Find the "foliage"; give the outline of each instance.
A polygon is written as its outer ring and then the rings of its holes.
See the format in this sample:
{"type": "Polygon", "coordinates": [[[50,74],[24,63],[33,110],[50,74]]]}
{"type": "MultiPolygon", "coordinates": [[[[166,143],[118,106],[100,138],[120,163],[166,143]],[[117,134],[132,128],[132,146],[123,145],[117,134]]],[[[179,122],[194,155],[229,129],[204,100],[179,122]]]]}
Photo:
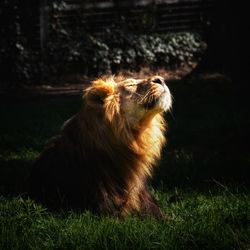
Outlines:
{"type": "MultiPolygon", "coordinates": [[[[169,68],[179,66],[182,64],[188,63],[199,60],[200,57],[204,49],[204,45],[202,42],[200,37],[196,34],[186,32],[178,33],[144,35],[126,34],[119,32],[114,33],[109,32],[106,36],[109,40],[111,38],[113,50],[111,50],[110,59],[112,65],[119,69],[124,68],[131,68],[138,69],[142,64],[156,68],[161,67],[169,68]]],[[[106,40],[107,44],[108,40],[106,40]]]]}
{"type": "Polygon", "coordinates": [[[31,0],[23,2],[12,0],[5,0],[0,2],[0,22],[5,24],[0,31],[0,66],[3,72],[1,79],[6,82],[20,83],[24,82],[29,83],[33,81],[37,82],[42,75],[45,79],[54,76],[77,73],[91,75],[99,75],[105,73],[115,73],[119,70],[124,69],[131,69],[136,70],[145,65],[152,67],[162,67],[166,68],[178,66],[183,63],[187,63],[198,60],[205,47],[200,37],[196,34],[192,33],[156,34],[144,27],[147,23],[151,23],[150,18],[146,14],[141,17],[144,21],[138,22],[134,27],[140,31],[145,30],[144,34],[135,31],[131,32],[131,23],[126,28],[126,22],[124,21],[109,30],[104,31],[103,35],[98,37],[88,33],[84,24],[83,16],[81,10],[76,13],[73,25],[67,26],[62,19],[65,9],[65,2],[62,0],[57,0],[49,1],[49,31],[48,42],[42,54],[35,38],[38,34],[37,26],[31,26],[30,21],[38,22],[39,17],[38,13],[39,9],[38,3],[31,0]],[[137,26],[141,22],[143,27],[137,26]]]}
{"type": "Polygon", "coordinates": [[[0,65],[2,73],[1,78],[3,81],[14,82],[24,81],[29,82],[30,78],[36,79],[40,73],[39,60],[39,53],[31,47],[29,39],[33,30],[29,31],[27,23],[28,25],[34,14],[32,11],[35,7],[31,0],[23,2],[12,0],[5,0],[0,2],[0,20],[1,24],[3,24],[0,30],[0,65]]]}
{"type": "Polygon", "coordinates": [[[56,29],[57,36],[50,40],[48,47],[48,63],[52,62],[52,67],[54,67],[54,72],[60,72],[59,68],[67,72],[77,71],[90,75],[96,75],[106,73],[115,73],[120,70],[127,69],[139,70],[143,66],[148,66],[152,68],[173,68],[182,65],[198,61],[205,49],[205,45],[198,34],[186,32],[178,33],[160,34],[142,35],[138,35],[131,33],[126,33],[123,31],[115,31],[108,30],[103,34],[102,38],[95,37],[86,33],[80,35],[76,33],[64,30],[56,29]],[[79,37],[72,39],[75,36],[79,37]]]}
{"type": "Polygon", "coordinates": [[[142,66],[159,67],[170,68],[197,61],[205,50],[205,44],[197,33],[183,32],[179,33],[157,34],[152,32],[154,28],[151,31],[147,29],[151,26],[153,13],[148,14],[146,10],[144,15],[137,18],[137,24],[132,25],[131,23],[126,24],[126,20],[121,15],[121,21],[114,25],[112,28],[105,30],[101,36],[93,36],[86,31],[88,27],[85,26],[83,14],[81,9],[76,11],[74,19],[70,25],[65,24],[63,18],[66,4],[63,0],[51,2],[50,23],[50,37],[47,49],[47,63],[53,71],[52,73],[71,72],[77,72],[92,75],[99,75],[105,73],[115,73],[122,69],[130,69],[137,70],[142,66]],[[148,23],[146,28],[144,23],[148,23]],[[141,26],[137,25],[141,22],[141,26]]]}

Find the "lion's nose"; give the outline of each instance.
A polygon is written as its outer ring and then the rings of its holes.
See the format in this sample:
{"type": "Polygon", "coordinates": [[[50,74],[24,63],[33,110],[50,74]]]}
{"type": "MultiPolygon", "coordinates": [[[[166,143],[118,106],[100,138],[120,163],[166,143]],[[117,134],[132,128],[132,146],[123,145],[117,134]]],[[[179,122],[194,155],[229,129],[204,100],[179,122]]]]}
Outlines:
{"type": "Polygon", "coordinates": [[[152,82],[155,83],[162,85],[166,85],[165,84],[164,78],[160,77],[156,77],[152,79],[152,82]]]}

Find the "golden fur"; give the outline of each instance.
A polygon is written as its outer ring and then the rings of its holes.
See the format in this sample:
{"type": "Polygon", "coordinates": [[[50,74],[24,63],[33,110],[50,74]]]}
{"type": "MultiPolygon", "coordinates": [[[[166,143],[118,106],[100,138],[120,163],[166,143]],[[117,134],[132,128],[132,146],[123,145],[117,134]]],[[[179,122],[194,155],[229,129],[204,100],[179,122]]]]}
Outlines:
{"type": "Polygon", "coordinates": [[[162,147],[165,143],[164,135],[166,126],[163,116],[163,112],[171,107],[171,97],[162,77],[155,76],[148,79],[125,79],[121,77],[116,78],[112,77],[98,79],[83,91],[83,106],[79,113],[73,117],[64,124],[60,135],[51,140],[47,147],[36,162],[31,178],[31,196],[45,203],[54,208],[59,207],[76,208],[82,210],[86,209],[103,214],[116,214],[122,216],[134,212],[160,217],[161,213],[154,199],[149,192],[147,186],[147,180],[152,174],[155,165],[160,156],[162,147]]]}

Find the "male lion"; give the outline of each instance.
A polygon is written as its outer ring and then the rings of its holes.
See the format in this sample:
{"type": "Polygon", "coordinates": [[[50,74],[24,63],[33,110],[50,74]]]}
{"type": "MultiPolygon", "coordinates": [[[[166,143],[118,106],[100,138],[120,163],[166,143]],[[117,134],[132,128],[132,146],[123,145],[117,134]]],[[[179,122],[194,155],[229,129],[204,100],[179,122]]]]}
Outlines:
{"type": "Polygon", "coordinates": [[[35,163],[30,179],[30,196],[53,209],[63,208],[70,209],[89,210],[97,214],[104,214],[122,216],[132,213],[157,217],[161,218],[162,214],[155,200],[151,195],[147,186],[147,179],[151,176],[155,163],[159,159],[162,148],[165,142],[164,134],[165,130],[165,124],[162,113],[171,107],[171,95],[162,77],[155,76],[147,79],[127,79],[111,77],[94,81],[89,87],[84,90],[83,99],[83,106],[80,112],[65,122],[59,135],[51,139],[46,148],[35,163]]]}

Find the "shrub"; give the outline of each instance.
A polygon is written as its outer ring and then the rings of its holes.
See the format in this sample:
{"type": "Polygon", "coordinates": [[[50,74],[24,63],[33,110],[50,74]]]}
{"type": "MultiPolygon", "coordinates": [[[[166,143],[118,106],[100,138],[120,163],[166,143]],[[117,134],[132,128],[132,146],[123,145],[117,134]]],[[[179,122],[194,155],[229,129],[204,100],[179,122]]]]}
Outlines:
{"type": "Polygon", "coordinates": [[[86,73],[90,75],[96,75],[104,73],[114,73],[123,69],[132,69],[139,70],[140,67],[147,66],[154,68],[162,67],[167,68],[173,68],[178,67],[184,64],[189,64],[199,59],[205,49],[205,45],[198,34],[186,32],[177,33],[144,35],[126,34],[122,31],[112,32],[109,30],[104,33],[103,38],[98,38],[86,33],[78,39],[70,39],[72,36],[68,33],[66,39],[54,42],[53,40],[50,41],[47,62],[54,68],[54,72],[59,72],[62,70],[65,72],[73,72],[78,70],[78,73],[86,73]],[[64,64],[65,68],[61,69],[64,64]]]}
{"type": "Polygon", "coordinates": [[[35,4],[30,1],[26,1],[22,3],[20,1],[12,0],[5,0],[0,2],[0,21],[3,25],[0,30],[0,66],[3,73],[1,75],[1,83],[6,80],[9,84],[15,82],[15,83],[24,81],[28,82],[36,77],[40,74],[40,64],[39,55],[38,51],[32,49],[29,43],[27,33],[31,31],[28,30],[30,23],[30,19],[33,14],[31,10],[35,7],[35,4]]]}
{"type": "MultiPolygon", "coordinates": [[[[141,31],[143,27],[130,27],[131,23],[126,24],[121,16],[121,22],[114,25],[112,29],[108,29],[103,33],[101,37],[95,37],[85,31],[83,14],[81,10],[75,12],[74,25],[70,25],[70,28],[64,23],[62,18],[65,8],[65,4],[63,0],[54,1],[51,6],[50,19],[50,40],[47,49],[47,65],[49,65],[49,71],[48,75],[61,72],[70,73],[81,73],[91,75],[96,75],[106,73],[114,73],[122,69],[134,69],[138,70],[141,66],[147,66],[155,68],[159,67],[172,68],[199,60],[206,46],[199,35],[195,33],[186,32],[162,34],[150,33],[147,30],[147,35],[141,31]]],[[[147,19],[152,19],[154,12],[148,14],[147,19]]]]}
{"type": "MultiPolygon", "coordinates": [[[[74,25],[69,27],[65,24],[61,18],[64,10],[65,4],[63,0],[57,0],[49,1],[50,9],[49,22],[49,39],[42,55],[38,47],[34,47],[34,30],[30,30],[30,20],[38,20],[36,12],[39,8],[38,4],[30,0],[23,2],[15,0],[5,0],[0,3],[0,21],[5,24],[0,31],[0,67],[4,73],[1,76],[1,85],[4,82],[17,84],[37,82],[42,76],[44,80],[54,76],[69,74],[74,74],[99,75],[105,73],[114,73],[123,69],[130,69],[137,70],[143,66],[148,66],[154,68],[160,67],[171,68],[180,66],[182,64],[197,61],[203,52],[205,47],[204,43],[199,35],[187,32],[163,34],[151,34],[143,27],[137,27],[139,22],[135,25],[135,29],[144,30],[144,33],[129,29],[132,27],[126,27],[126,22],[118,24],[110,30],[106,30],[101,37],[96,37],[91,34],[87,33],[84,24],[83,16],[80,9],[75,16],[74,25]]],[[[152,18],[153,12],[147,18],[152,18]]],[[[142,25],[146,25],[144,21],[142,25]]]]}

